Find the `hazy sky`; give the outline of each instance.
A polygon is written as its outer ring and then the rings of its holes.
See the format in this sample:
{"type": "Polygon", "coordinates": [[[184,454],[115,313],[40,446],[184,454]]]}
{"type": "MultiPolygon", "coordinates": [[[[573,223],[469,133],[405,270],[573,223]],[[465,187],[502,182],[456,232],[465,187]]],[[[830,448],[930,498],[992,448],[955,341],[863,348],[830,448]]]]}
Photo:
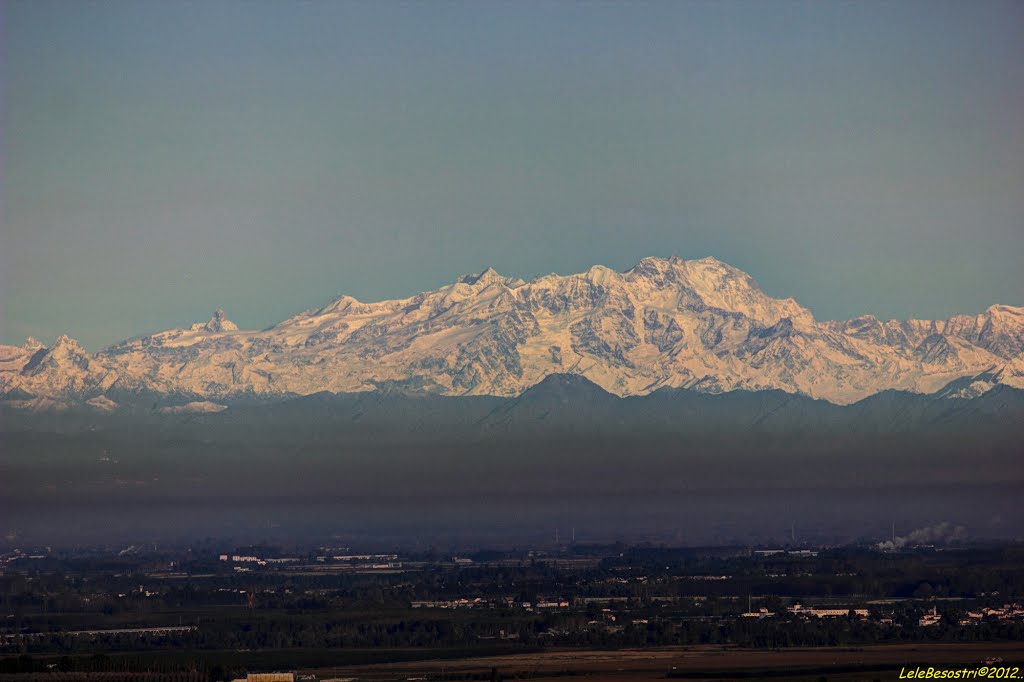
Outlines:
{"type": "Polygon", "coordinates": [[[261,327],[345,293],[367,300],[410,295],[488,266],[519,277],[580,271],[597,262],[624,270],[646,255],[715,256],[749,272],[773,295],[795,297],[823,320],[870,312],[880,317],[936,317],[981,310],[995,302],[1024,305],[1024,11],[1022,2],[502,2],[78,2],[0,1],[0,161],[0,343],[68,333],[92,349],[125,337],[207,318],[217,305],[242,327],[261,327]]]}

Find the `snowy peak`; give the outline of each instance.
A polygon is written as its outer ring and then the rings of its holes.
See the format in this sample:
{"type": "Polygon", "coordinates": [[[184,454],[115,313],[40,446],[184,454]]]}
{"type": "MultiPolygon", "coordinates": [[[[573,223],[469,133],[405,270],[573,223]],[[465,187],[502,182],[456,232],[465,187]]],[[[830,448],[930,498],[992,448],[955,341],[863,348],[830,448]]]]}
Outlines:
{"type": "Polygon", "coordinates": [[[995,304],[988,307],[986,313],[992,317],[998,317],[1007,319],[1019,324],[1024,324],[1024,307],[1018,307],[1000,304],[995,304]]]}
{"type": "Polygon", "coordinates": [[[467,274],[457,280],[458,283],[473,285],[481,284],[486,285],[498,281],[503,282],[505,279],[491,267],[487,267],[478,274],[467,274]]]}
{"type": "Polygon", "coordinates": [[[988,349],[1001,357],[1009,359],[1024,354],[1024,307],[1016,307],[1005,305],[993,305],[986,310],[985,317],[978,332],[978,342],[988,349]]]}
{"type": "Polygon", "coordinates": [[[49,368],[54,368],[75,366],[83,370],[87,371],[91,362],[91,357],[77,341],[65,335],[60,335],[52,347],[37,349],[25,370],[38,374],[49,368]]]}
{"type": "Polygon", "coordinates": [[[84,348],[74,339],[66,335],[60,335],[56,340],[54,344],[50,349],[50,353],[79,353],[84,354],[85,352],[84,348]]]}
{"type": "Polygon", "coordinates": [[[689,261],[672,260],[668,262],[686,273],[687,279],[694,285],[709,291],[720,291],[726,289],[761,292],[760,288],[750,275],[730,265],[712,257],[706,257],[701,259],[689,261]]]}
{"type": "Polygon", "coordinates": [[[687,261],[676,257],[668,258],[647,257],[624,274],[632,282],[647,282],[659,289],[669,289],[679,292],[679,302],[693,308],[701,307],[740,314],[762,326],[770,326],[788,317],[799,329],[809,329],[815,324],[812,313],[792,299],[776,299],[765,293],[750,275],[713,257],[687,261]]]}
{"type": "MultiPolygon", "coordinates": [[[[320,316],[335,313],[344,313],[362,305],[358,300],[351,296],[347,295],[342,295],[324,307],[313,311],[307,311],[307,313],[295,317],[320,316]]],[[[289,321],[286,320],[282,325],[289,321]]]]}
{"type": "Polygon", "coordinates": [[[973,399],[985,394],[1000,384],[1004,371],[1000,368],[992,367],[976,375],[953,380],[937,393],[937,397],[948,399],[973,399]]]}
{"type": "Polygon", "coordinates": [[[455,280],[452,286],[465,285],[472,287],[474,291],[482,291],[493,286],[503,287],[513,289],[518,287],[524,284],[524,280],[514,277],[503,276],[490,266],[479,273],[465,275],[455,280]]]}
{"type": "Polygon", "coordinates": [[[16,390],[35,396],[49,398],[77,397],[86,394],[102,393],[117,380],[118,375],[102,362],[90,354],[75,340],[63,334],[48,348],[31,342],[22,347],[2,347],[6,352],[0,352],[0,395],[16,390]]]}

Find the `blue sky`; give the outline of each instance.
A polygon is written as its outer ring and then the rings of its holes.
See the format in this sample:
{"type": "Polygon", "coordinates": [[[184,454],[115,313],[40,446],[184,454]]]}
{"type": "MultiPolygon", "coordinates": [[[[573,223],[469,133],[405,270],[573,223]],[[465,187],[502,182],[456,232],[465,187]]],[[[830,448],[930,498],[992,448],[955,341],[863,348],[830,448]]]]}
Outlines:
{"type": "Polygon", "coordinates": [[[219,305],[242,327],[263,327],[344,293],[366,300],[410,295],[488,266],[517,277],[582,271],[596,262],[624,270],[646,255],[715,256],[749,272],[774,296],[793,296],[824,320],[871,313],[881,317],[935,317],[978,312],[993,303],[1024,304],[1024,4],[1017,2],[655,2],[635,3],[57,2],[0,0],[0,343],[68,333],[92,349],[128,336],[205,319],[219,305]]]}

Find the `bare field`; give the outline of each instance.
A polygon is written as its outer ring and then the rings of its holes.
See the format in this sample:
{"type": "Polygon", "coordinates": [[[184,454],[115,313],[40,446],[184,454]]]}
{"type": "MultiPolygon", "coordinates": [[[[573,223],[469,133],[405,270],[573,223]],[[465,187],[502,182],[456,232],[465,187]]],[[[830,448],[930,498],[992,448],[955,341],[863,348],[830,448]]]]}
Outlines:
{"type": "Polygon", "coordinates": [[[843,680],[897,679],[901,667],[973,668],[988,659],[999,658],[1007,664],[1024,661],[1024,642],[997,643],[924,643],[832,648],[801,648],[761,650],[713,646],[675,647],[610,651],[588,650],[562,651],[448,660],[312,669],[321,679],[333,677],[367,680],[450,679],[489,679],[495,668],[500,679],[563,680],[579,677],[594,682],[678,678],[696,680],[756,679],[762,677],[778,680],[830,679],[843,680]]]}

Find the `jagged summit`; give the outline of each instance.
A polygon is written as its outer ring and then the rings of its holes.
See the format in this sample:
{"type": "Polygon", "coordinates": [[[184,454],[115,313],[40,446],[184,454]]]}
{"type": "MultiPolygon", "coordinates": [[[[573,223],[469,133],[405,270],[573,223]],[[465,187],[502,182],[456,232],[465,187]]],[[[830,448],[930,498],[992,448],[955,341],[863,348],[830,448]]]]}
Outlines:
{"type": "Polygon", "coordinates": [[[217,308],[214,314],[208,322],[202,327],[207,331],[216,332],[238,331],[237,325],[228,319],[222,308],[217,308]]]}
{"type": "Polygon", "coordinates": [[[62,334],[56,340],[52,346],[45,350],[47,356],[51,358],[63,360],[69,360],[88,361],[89,356],[86,350],[82,347],[78,341],[67,335],[62,334]]]}
{"type": "Polygon", "coordinates": [[[50,350],[60,347],[76,348],[80,346],[76,340],[66,334],[60,334],[55,341],[54,345],[50,350]]]}
{"type": "Polygon", "coordinates": [[[515,277],[504,276],[499,273],[493,268],[488,266],[480,272],[467,274],[455,280],[454,285],[467,285],[477,288],[484,288],[496,284],[510,288],[515,288],[523,284],[523,280],[515,277]]]}
{"type": "Polygon", "coordinates": [[[995,383],[1024,387],[1024,308],[995,304],[979,315],[958,315],[946,320],[881,321],[869,315],[839,322],[820,322],[795,300],[775,298],[764,292],[749,274],[711,256],[699,259],[648,257],[622,272],[598,264],[578,274],[541,276],[528,282],[501,275],[490,267],[438,288],[401,299],[364,303],[343,295],[322,308],[307,310],[262,331],[240,331],[219,308],[208,322],[129,339],[91,356],[69,337],[60,337],[51,348],[32,344],[0,347],[0,395],[17,394],[64,400],[68,396],[90,399],[107,390],[184,394],[215,402],[236,395],[307,395],[323,392],[393,391],[447,395],[520,395],[532,386],[587,381],[616,396],[641,395],[664,388],[706,392],[778,390],[846,404],[886,390],[932,393],[964,377],[974,378],[962,387],[971,395],[995,383]]]}
{"type": "Polygon", "coordinates": [[[228,319],[224,310],[218,307],[210,319],[206,323],[200,322],[191,325],[188,331],[197,332],[206,332],[215,333],[237,331],[239,327],[228,319]]]}
{"type": "Polygon", "coordinates": [[[504,278],[493,268],[488,266],[484,270],[477,274],[467,274],[457,280],[457,282],[471,285],[482,284],[488,284],[495,281],[504,281],[504,278]]]}

